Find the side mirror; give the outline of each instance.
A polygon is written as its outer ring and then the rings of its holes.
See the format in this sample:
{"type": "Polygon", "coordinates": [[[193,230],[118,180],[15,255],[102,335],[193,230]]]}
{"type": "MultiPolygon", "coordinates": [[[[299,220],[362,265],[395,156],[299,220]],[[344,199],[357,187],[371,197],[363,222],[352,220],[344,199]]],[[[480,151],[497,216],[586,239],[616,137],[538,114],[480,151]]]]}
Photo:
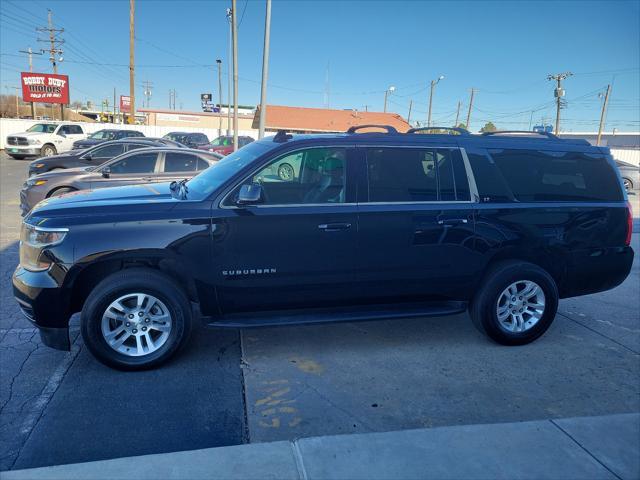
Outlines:
{"type": "Polygon", "coordinates": [[[110,167],[106,166],[101,171],[103,177],[105,178],[109,178],[111,173],[110,167]]]}
{"type": "Polygon", "coordinates": [[[85,160],[91,161],[93,158],[92,154],[90,153],[89,153],[83,156],[84,161],[85,160]]]}
{"type": "Polygon", "coordinates": [[[241,205],[254,204],[260,201],[262,197],[262,186],[258,184],[253,184],[249,185],[242,185],[240,189],[236,204],[241,205]]]}

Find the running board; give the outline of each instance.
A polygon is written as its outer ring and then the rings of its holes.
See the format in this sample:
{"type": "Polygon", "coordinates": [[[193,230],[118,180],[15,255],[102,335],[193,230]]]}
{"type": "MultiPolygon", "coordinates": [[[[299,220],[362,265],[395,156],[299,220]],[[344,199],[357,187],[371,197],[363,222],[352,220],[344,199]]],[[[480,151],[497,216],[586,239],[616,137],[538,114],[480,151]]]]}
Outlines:
{"type": "Polygon", "coordinates": [[[260,312],[245,312],[213,317],[202,317],[202,321],[207,327],[224,328],[244,328],[329,323],[367,321],[400,318],[430,317],[443,316],[461,313],[467,310],[467,302],[438,302],[376,305],[371,305],[300,310],[287,310],[260,312]]]}

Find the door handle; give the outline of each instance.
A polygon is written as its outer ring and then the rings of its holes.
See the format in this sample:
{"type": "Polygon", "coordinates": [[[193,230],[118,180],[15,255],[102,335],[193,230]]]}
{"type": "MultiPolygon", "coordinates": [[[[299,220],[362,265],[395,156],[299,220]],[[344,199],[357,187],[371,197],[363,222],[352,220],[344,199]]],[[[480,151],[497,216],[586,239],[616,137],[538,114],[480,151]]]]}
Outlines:
{"type": "Polygon", "coordinates": [[[348,229],[352,226],[351,225],[350,223],[332,223],[328,224],[320,224],[318,225],[318,229],[328,232],[339,231],[348,229]]]}
{"type": "Polygon", "coordinates": [[[459,218],[455,219],[437,220],[438,225],[449,225],[466,224],[468,223],[468,219],[464,218],[459,218]]]}

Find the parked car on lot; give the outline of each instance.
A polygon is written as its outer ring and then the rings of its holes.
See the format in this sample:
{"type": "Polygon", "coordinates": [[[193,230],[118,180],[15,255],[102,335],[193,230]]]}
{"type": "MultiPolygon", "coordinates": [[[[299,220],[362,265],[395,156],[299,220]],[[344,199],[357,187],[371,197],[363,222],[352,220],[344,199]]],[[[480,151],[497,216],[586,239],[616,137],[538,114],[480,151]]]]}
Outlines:
{"type": "Polygon", "coordinates": [[[640,167],[620,160],[616,160],[615,162],[620,172],[623,182],[626,191],[630,193],[634,190],[640,189],[640,167]]]}
{"type": "Polygon", "coordinates": [[[74,142],[73,149],[85,149],[90,147],[107,141],[133,137],[144,137],[143,133],[135,130],[115,129],[102,129],[91,134],[85,139],[74,142]]]}
{"type": "Polygon", "coordinates": [[[120,140],[109,141],[83,150],[72,150],[63,154],[55,155],[38,159],[31,162],[28,169],[29,176],[43,173],[54,170],[99,165],[110,159],[128,151],[141,148],[159,146],[174,146],[173,142],[161,139],[152,139],[146,138],[127,138],[120,140]]]}
{"type": "Polygon", "coordinates": [[[457,128],[458,135],[402,133],[386,126],[387,133],[360,133],[354,126],[344,135],[288,135],[284,132],[249,144],[186,182],[160,183],[78,192],[40,202],[23,221],[19,265],[13,276],[14,295],[25,313],[40,330],[43,343],[56,348],[69,349],[68,324],[70,315],[81,310],[81,333],[88,348],[99,360],[112,367],[132,370],[157,366],[175,354],[191,333],[195,302],[205,324],[221,328],[434,316],[462,313],[468,309],[475,326],[501,345],[524,345],[538,338],[551,326],[560,299],[611,289],[624,281],[630,271],[634,254],[631,247],[632,217],[620,177],[607,148],[594,147],[581,140],[562,140],[550,134],[519,136],[497,133],[474,135],[457,128]],[[292,181],[269,181],[274,165],[299,159],[299,170],[292,181]]]}
{"type": "Polygon", "coordinates": [[[60,152],[64,152],[72,149],[73,143],[78,140],[84,139],[86,135],[81,125],[70,123],[40,122],[33,125],[25,132],[8,135],[6,139],[6,150],[7,154],[16,159],[23,159],[29,157],[44,156],[50,156],[60,152]]]}
{"type": "Polygon", "coordinates": [[[204,134],[200,133],[184,132],[171,132],[167,134],[162,138],[173,140],[180,143],[190,148],[198,148],[204,145],[208,145],[209,141],[208,137],[204,134]]]}
{"type": "Polygon", "coordinates": [[[22,215],[28,213],[35,204],[44,199],[79,190],[92,190],[114,186],[163,182],[190,178],[212,165],[222,157],[217,154],[187,149],[178,149],[171,147],[149,147],[141,148],[137,148],[126,152],[106,162],[89,167],[63,169],[37,175],[30,178],[25,182],[20,193],[20,207],[22,215]]]}
{"type": "MultiPolygon", "coordinates": [[[[220,136],[211,142],[205,145],[201,145],[197,147],[197,148],[213,152],[216,152],[226,156],[227,155],[233,152],[233,136],[220,136]]],[[[238,136],[238,147],[240,148],[254,141],[253,137],[247,136],[238,136]]]]}

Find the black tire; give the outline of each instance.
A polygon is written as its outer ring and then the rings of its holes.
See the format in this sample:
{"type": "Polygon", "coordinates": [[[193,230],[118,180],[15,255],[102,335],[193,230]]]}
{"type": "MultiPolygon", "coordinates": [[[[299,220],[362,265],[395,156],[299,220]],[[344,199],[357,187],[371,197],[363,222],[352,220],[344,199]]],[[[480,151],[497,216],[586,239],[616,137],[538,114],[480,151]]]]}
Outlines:
{"type": "Polygon", "coordinates": [[[77,189],[70,187],[61,187],[55,189],[51,191],[47,194],[47,198],[56,196],[71,192],[78,190],[77,189]]]}
{"type": "Polygon", "coordinates": [[[186,294],[169,276],[151,269],[137,268],[123,270],[108,276],[95,287],[86,300],[81,315],[81,333],[85,343],[93,355],[103,364],[116,369],[130,371],[154,368],[167,361],[186,344],[192,330],[192,314],[191,305],[186,294]],[[156,351],[138,357],[125,355],[111,348],[103,336],[101,328],[102,316],[111,302],[122,296],[133,292],[153,295],[166,305],[171,315],[172,327],[166,342],[156,351]]]}
{"type": "Polygon", "coordinates": [[[485,276],[480,289],[471,303],[470,315],[477,329],[498,343],[511,346],[528,344],[544,334],[554,320],[558,306],[558,290],[554,279],[543,269],[533,264],[522,261],[505,261],[495,264],[485,276]],[[498,320],[497,310],[499,298],[504,290],[513,283],[526,280],[534,282],[543,290],[545,298],[544,310],[540,319],[530,328],[522,332],[512,332],[503,327],[498,320]]]}
{"type": "Polygon", "coordinates": [[[22,160],[26,158],[26,156],[24,155],[10,155],[13,159],[20,160],[22,160]]]}
{"type": "Polygon", "coordinates": [[[633,190],[634,186],[632,181],[628,178],[623,177],[623,183],[624,187],[627,192],[631,192],[633,190]]]}
{"type": "Polygon", "coordinates": [[[46,157],[54,155],[57,153],[56,147],[54,145],[50,144],[46,144],[41,147],[41,151],[40,152],[42,157],[46,157]]]}

